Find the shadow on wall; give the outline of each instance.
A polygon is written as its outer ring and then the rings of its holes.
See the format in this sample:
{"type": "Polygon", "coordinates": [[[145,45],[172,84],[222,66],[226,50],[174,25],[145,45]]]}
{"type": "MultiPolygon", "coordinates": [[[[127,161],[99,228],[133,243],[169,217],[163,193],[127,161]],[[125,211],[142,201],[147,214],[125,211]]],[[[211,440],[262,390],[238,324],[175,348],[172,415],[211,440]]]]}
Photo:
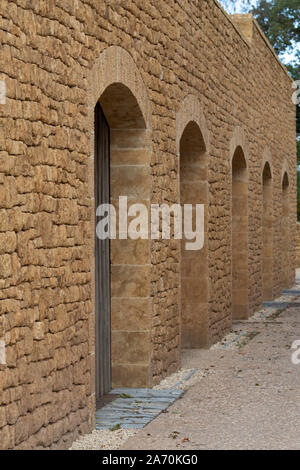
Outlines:
{"type": "MultiPolygon", "coordinates": [[[[207,235],[207,212],[205,212],[204,218],[205,222],[204,235],[205,244],[202,250],[198,251],[187,251],[184,246],[187,240],[182,239],[181,256],[181,291],[182,313],[182,347],[187,349],[194,348],[208,347],[208,290],[207,235]]],[[[195,209],[195,205],[201,201],[207,211],[208,192],[207,173],[207,151],[201,131],[197,123],[191,120],[186,126],[180,140],[180,191],[181,205],[186,204],[193,204],[193,212],[195,209]]]]}
{"type": "Polygon", "coordinates": [[[248,172],[246,160],[242,148],[238,146],[234,154],[232,162],[232,311],[233,319],[248,319],[248,172]]]}
{"type": "Polygon", "coordinates": [[[296,234],[296,268],[300,268],[300,223],[298,222],[297,221],[296,234]]]}
{"type": "Polygon", "coordinates": [[[281,217],[282,225],[281,229],[282,239],[282,263],[281,261],[282,268],[281,272],[282,276],[281,283],[282,288],[290,288],[289,276],[290,256],[290,240],[289,219],[290,215],[289,210],[289,179],[286,171],[283,176],[282,185],[282,219],[281,217]]]}
{"type": "Polygon", "coordinates": [[[262,179],[263,181],[263,214],[262,218],[263,242],[263,260],[262,258],[263,266],[263,300],[265,301],[273,299],[273,190],[271,169],[269,163],[266,161],[263,171],[262,179]]]}

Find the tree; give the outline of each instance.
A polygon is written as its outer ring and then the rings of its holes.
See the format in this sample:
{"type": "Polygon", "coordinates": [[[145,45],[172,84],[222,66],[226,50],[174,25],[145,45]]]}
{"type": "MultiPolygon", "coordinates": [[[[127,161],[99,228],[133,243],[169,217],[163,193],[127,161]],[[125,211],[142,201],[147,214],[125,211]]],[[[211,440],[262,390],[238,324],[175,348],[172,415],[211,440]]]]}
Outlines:
{"type": "MultiPolygon", "coordinates": [[[[282,59],[283,55],[295,50],[293,57],[290,62],[286,64],[288,70],[295,81],[300,79],[300,13],[299,0],[259,0],[256,6],[250,10],[278,54],[282,59]]],[[[300,134],[300,104],[298,104],[296,110],[296,118],[297,134],[300,134]]],[[[298,158],[300,161],[300,155],[298,149],[298,158]]]]}
{"type": "MultiPolygon", "coordinates": [[[[299,0],[242,0],[238,1],[234,0],[220,0],[224,7],[229,13],[240,12],[251,12],[281,59],[285,64],[289,72],[295,81],[300,80],[300,13],[299,0]]],[[[300,104],[297,104],[296,117],[297,134],[300,134],[300,104]]],[[[300,162],[300,150],[298,150],[298,158],[300,162]]]]}
{"type": "MultiPolygon", "coordinates": [[[[278,54],[280,55],[288,53],[299,46],[300,40],[300,15],[299,0],[242,0],[238,1],[234,0],[221,0],[222,5],[230,13],[242,13],[249,12],[253,14],[258,23],[278,54]]],[[[295,52],[294,63],[299,66],[300,60],[300,51],[295,52]]]]}
{"type": "MultiPolygon", "coordinates": [[[[300,43],[300,15],[299,0],[260,0],[256,7],[252,8],[251,11],[281,59],[284,54],[289,53],[300,43]]],[[[299,46],[291,61],[286,66],[290,74],[295,81],[300,79],[300,53],[299,46]]],[[[298,170],[297,175],[297,218],[300,222],[300,171],[298,170]]],[[[296,124],[297,134],[300,134],[300,103],[296,107],[296,124]]],[[[298,139],[297,144],[297,155],[298,169],[300,163],[300,142],[298,139]]]]}
{"type": "MultiPolygon", "coordinates": [[[[296,66],[292,64],[289,64],[286,66],[290,74],[295,81],[300,80],[300,64],[299,62],[297,66],[296,66]]],[[[300,105],[299,103],[296,107],[296,129],[297,135],[300,135],[300,105]]],[[[300,163],[300,147],[298,144],[297,148],[298,152],[297,153],[298,160],[300,163]]]]}
{"type": "MultiPolygon", "coordinates": [[[[284,62],[290,74],[295,81],[300,80],[300,11],[299,0],[238,0],[220,0],[226,10],[230,13],[242,13],[251,12],[282,61],[284,62]]],[[[300,139],[297,142],[297,151],[298,171],[297,178],[298,200],[297,210],[298,216],[298,220],[300,220],[300,139]]],[[[300,103],[296,107],[296,122],[297,134],[300,135],[300,103]]]]}
{"type": "MultiPolygon", "coordinates": [[[[279,55],[289,52],[295,47],[295,44],[300,42],[300,15],[299,0],[259,0],[256,6],[250,10],[278,54],[279,55]]],[[[299,63],[300,56],[298,51],[298,58],[296,59],[299,63]]]]}
{"type": "MultiPolygon", "coordinates": [[[[297,171],[297,217],[298,223],[300,220],[300,171],[297,171]]],[[[297,145],[298,147],[298,142],[297,145]]]]}

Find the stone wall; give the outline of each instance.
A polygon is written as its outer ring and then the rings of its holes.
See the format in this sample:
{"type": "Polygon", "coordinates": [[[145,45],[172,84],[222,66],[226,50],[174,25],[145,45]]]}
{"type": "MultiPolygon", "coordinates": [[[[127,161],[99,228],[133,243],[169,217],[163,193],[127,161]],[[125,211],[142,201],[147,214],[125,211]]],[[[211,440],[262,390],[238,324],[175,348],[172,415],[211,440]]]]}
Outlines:
{"type": "MultiPolygon", "coordinates": [[[[95,391],[94,240],[93,110],[96,104],[110,85],[117,82],[127,87],[133,95],[136,112],[143,114],[143,145],[126,144],[128,161],[121,164],[144,174],[146,201],[154,203],[180,202],[180,177],[181,137],[189,121],[196,122],[205,145],[207,167],[206,254],[200,262],[205,264],[205,278],[198,318],[187,312],[187,327],[194,321],[203,334],[201,344],[207,346],[221,338],[232,325],[232,246],[231,242],[232,186],[232,160],[237,148],[241,149],[247,164],[248,212],[246,292],[248,296],[247,315],[260,307],[263,296],[263,172],[266,161],[270,164],[273,191],[272,254],[273,297],[281,292],[283,267],[282,244],[283,181],[288,178],[285,220],[289,224],[288,245],[284,256],[286,285],[291,285],[294,278],[294,261],[296,202],[295,108],[291,100],[291,81],[255,22],[248,16],[230,18],[214,0],[155,1],[129,0],[47,0],[1,0],[0,5],[0,80],[6,80],[7,102],[0,105],[0,336],[5,343],[6,363],[0,366],[0,448],[65,448],[80,434],[94,428],[95,391]]],[[[185,279],[180,242],[176,240],[153,240],[139,251],[139,276],[118,246],[114,249],[120,258],[113,270],[122,272],[114,278],[115,308],[112,351],[123,384],[137,377],[139,386],[150,386],[177,369],[180,363],[181,331],[181,278],[185,279]],[[125,299],[139,298],[128,309],[121,299],[122,282],[130,273],[131,290],[125,299]],[[138,316],[138,302],[148,314],[134,326],[129,320],[123,327],[125,311],[133,322],[138,316]]],[[[192,303],[197,304],[197,270],[193,274],[192,303]]],[[[120,158],[119,137],[111,155],[115,162],[120,158]]],[[[123,131],[117,125],[114,135],[123,131]]],[[[118,100],[111,103],[117,109],[118,100]]],[[[120,181],[115,170],[115,182],[120,181]]]]}

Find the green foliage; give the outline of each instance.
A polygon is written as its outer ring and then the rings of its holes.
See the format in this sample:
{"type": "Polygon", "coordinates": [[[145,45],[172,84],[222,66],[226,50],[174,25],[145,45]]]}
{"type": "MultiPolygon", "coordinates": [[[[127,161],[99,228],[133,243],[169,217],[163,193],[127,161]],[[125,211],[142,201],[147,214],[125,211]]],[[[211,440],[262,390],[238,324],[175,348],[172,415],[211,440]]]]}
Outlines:
{"type": "MultiPolygon", "coordinates": [[[[300,40],[300,11],[299,0],[259,0],[256,7],[250,10],[258,22],[263,31],[266,35],[277,53],[281,56],[286,53],[292,51],[295,47],[295,52],[293,60],[286,66],[289,72],[295,81],[300,79],[300,52],[299,48],[300,40]]],[[[296,108],[296,122],[297,134],[300,134],[300,103],[296,108]]],[[[300,162],[299,144],[297,150],[297,158],[300,162]]]]}
{"type": "MultiPolygon", "coordinates": [[[[256,7],[252,8],[251,11],[276,51],[279,55],[287,52],[294,48],[295,43],[300,43],[300,15],[299,0],[259,0],[256,7]]],[[[298,68],[300,58],[298,52],[298,68]]]]}
{"type": "MultiPolygon", "coordinates": [[[[295,81],[300,80],[300,5],[299,0],[243,0],[238,3],[234,0],[220,0],[226,10],[230,13],[240,13],[251,12],[281,59],[287,59],[288,55],[289,62],[286,66],[290,74],[295,81]],[[240,8],[237,12],[237,4],[240,8]]],[[[300,222],[300,141],[297,141],[297,160],[298,164],[297,181],[298,200],[297,207],[297,217],[300,222]]],[[[300,103],[296,107],[296,124],[297,134],[300,135],[300,103]]]]}
{"type": "MultiPolygon", "coordinates": [[[[239,12],[251,12],[257,21],[270,42],[281,57],[285,54],[293,52],[290,62],[286,66],[294,81],[300,80],[300,7],[299,0],[243,0],[238,3],[234,0],[221,0],[221,3],[228,12],[236,12],[239,4],[239,12]]],[[[297,134],[300,134],[300,103],[296,108],[296,122],[297,134]]],[[[298,145],[298,160],[300,163],[300,151],[298,145]]]]}
{"type": "Polygon", "coordinates": [[[290,74],[294,80],[300,80],[300,60],[298,63],[292,62],[294,63],[287,64],[286,66],[290,74]]]}
{"type": "Polygon", "coordinates": [[[293,61],[299,73],[300,54],[299,50],[300,36],[300,13],[299,0],[243,0],[239,2],[235,0],[220,0],[224,8],[230,13],[242,13],[251,12],[278,54],[281,55],[286,53],[295,52],[293,61]]]}
{"type": "MultiPolygon", "coordinates": [[[[289,64],[286,66],[290,74],[295,81],[300,80],[300,60],[299,60],[298,64],[292,63],[294,64],[289,64]]],[[[296,124],[297,134],[300,134],[300,105],[299,103],[296,107],[296,124]]],[[[300,158],[299,151],[299,147],[298,150],[298,159],[300,158]]]]}

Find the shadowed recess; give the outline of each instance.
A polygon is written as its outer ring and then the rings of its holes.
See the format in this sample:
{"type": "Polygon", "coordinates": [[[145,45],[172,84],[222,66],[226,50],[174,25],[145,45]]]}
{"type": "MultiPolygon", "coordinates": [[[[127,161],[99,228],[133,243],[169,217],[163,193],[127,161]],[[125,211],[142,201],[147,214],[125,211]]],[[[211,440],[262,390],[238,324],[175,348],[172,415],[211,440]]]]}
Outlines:
{"type": "Polygon", "coordinates": [[[203,136],[197,123],[191,120],[186,126],[180,140],[180,191],[181,205],[188,204],[193,204],[193,212],[195,215],[195,204],[204,204],[204,246],[201,250],[193,251],[187,251],[185,245],[186,241],[183,237],[181,244],[181,291],[182,313],[182,348],[196,348],[208,346],[208,291],[209,287],[208,278],[207,255],[207,207],[208,195],[207,172],[207,156],[203,136]]]}
{"type": "Polygon", "coordinates": [[[233,319],[244,319],[248,318],[248,174],[246,160],[242,149],[239,145],[234,154],[232,162],[232,313],[233,319]]]}

